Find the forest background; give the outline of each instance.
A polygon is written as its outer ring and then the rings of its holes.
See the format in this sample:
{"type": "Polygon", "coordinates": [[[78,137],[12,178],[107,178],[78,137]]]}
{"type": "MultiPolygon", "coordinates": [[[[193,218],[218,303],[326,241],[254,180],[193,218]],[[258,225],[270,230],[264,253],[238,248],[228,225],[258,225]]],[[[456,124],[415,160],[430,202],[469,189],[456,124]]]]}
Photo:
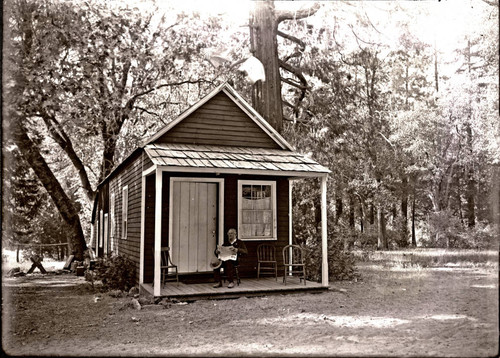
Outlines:
{"type": "MultiPolygon", "coordinates": [[[[298,2],[274,2],[275,7],[301,13],[310,9],[310,15],[279,22],[277,44],[280,61],[284,122],[280,133],[301,152],[331,169],[328,187],[330,251],[346,252],[354,248],[383,250],[408,247],[497,248],[500,219],[500,165],[498,0],[460,1],[446,2],[298,2]]],[[[253,55],[248,24],[254,2],[210,1],[159,2],[27,0],[6,1],[4,11],[2,177],[2,246],[9,249],[21,244],[70,242],[73,248],[90,240],[91,212],[97,184],[138,145],[219,84],[228,80],[251,103],[251,68],[240,67],[253,55]]],[[[320,219],[319,182],[294,183],[294,240],[313,248],[318,245],[320,219]]],[[[331,274],[340,278],[346,274],[334,261],[331,274]]]]}

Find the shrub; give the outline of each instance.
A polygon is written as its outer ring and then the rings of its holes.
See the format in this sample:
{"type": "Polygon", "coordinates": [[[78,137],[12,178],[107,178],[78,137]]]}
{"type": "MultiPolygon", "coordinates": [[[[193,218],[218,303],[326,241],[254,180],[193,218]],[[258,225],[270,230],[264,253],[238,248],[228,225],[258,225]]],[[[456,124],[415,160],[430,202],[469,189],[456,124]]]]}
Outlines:
{"type": "MultiPolygon", "coordinates": [[[[358,276],[357,270],[355,264],[355,259],[351,252],[344,250],[344,240],[336,235],[330,234],[328,240],[328,258],[329,278],[336,280],[350,280],[358,276]]],[[[321,249],[321,238],[317,240],[309,240],[306,246],[307,256],[306,254],[307,275],[309,279],[317,281],[321,280],[321,266],[322,262],[321,249]]]]}
{"type": "Polygon", "coordinates": [[[127,291],[135,285],[136,275],[136,270],[134,262],[124,256],[117,255],[98,260],[95,272],[95,279],[101,281],[105,290],[118,290],[127,291]]]}

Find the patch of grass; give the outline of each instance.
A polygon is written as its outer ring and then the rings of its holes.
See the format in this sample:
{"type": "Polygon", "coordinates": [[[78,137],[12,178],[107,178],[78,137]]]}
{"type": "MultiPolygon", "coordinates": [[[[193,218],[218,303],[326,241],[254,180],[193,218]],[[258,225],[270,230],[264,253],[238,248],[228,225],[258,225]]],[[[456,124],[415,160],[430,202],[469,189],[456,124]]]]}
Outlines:
{"type": "Polygon", "coordinates": [[[420,248],[414,249],[391,251],[354,251],[353,255],[357,260],[369,262],[376,262],[388,267],[400,267],[404,268],[415,267],[423,268],[430,267],[442,267],[446,266],[455,267],[474,267],[479,266],[496,267],[498,264],[498,252],[493,250],[448,249],[431,249],[420,248]]]}

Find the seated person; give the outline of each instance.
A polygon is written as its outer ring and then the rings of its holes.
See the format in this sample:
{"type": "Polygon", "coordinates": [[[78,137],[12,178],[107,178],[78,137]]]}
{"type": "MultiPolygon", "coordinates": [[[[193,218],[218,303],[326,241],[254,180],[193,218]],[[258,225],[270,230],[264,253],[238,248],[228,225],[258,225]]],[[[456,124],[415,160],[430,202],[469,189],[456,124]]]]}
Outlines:
{"type": "MultiPolygon", "coordinates": [[[[228,288],[234,287],[234,268],[238,263],[238,259],[240,255],[244,255],[248,253],[246,246],[243,241],[239,240],[237,237],[237,232],[234,228],[228,229],[228,241],[223,243],[222,247],[229,247],[232,252],[236,255],[236,259],[232,260],[222,261],[222,265],[214,269],[214,276],[216,283],[213,287],[217,288],[222,286],[222,281],[220,271],[222,267],[223,267],[228,279],[228,288]]],[[[219,244],[214,252],[217,257],[221,253],[221,248],[219,244]]]]}

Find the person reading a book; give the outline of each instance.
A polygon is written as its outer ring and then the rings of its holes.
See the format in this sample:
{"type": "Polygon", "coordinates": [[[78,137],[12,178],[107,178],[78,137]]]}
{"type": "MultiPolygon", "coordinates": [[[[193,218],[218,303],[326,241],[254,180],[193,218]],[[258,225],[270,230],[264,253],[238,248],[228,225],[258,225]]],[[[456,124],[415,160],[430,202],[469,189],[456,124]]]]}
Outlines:
{"type": "Polygon", "coordinates": [[[222,261],[222,264],[214,269],[214,276],[216,284],[212,287],[217,288],[222,287],[221,268],[223,268],[227,276],[229,284],[228,283],[228,288],[234,288],[234,268],[238,263],[238,259],[240,255],[244,255],[248,253],[245,243],[237,238],[237,232],[234,228],[230,228],[227,233],[228,239],[223,245],[217,245],[217,246],[214,252],[217,257],[222,261]]]}

